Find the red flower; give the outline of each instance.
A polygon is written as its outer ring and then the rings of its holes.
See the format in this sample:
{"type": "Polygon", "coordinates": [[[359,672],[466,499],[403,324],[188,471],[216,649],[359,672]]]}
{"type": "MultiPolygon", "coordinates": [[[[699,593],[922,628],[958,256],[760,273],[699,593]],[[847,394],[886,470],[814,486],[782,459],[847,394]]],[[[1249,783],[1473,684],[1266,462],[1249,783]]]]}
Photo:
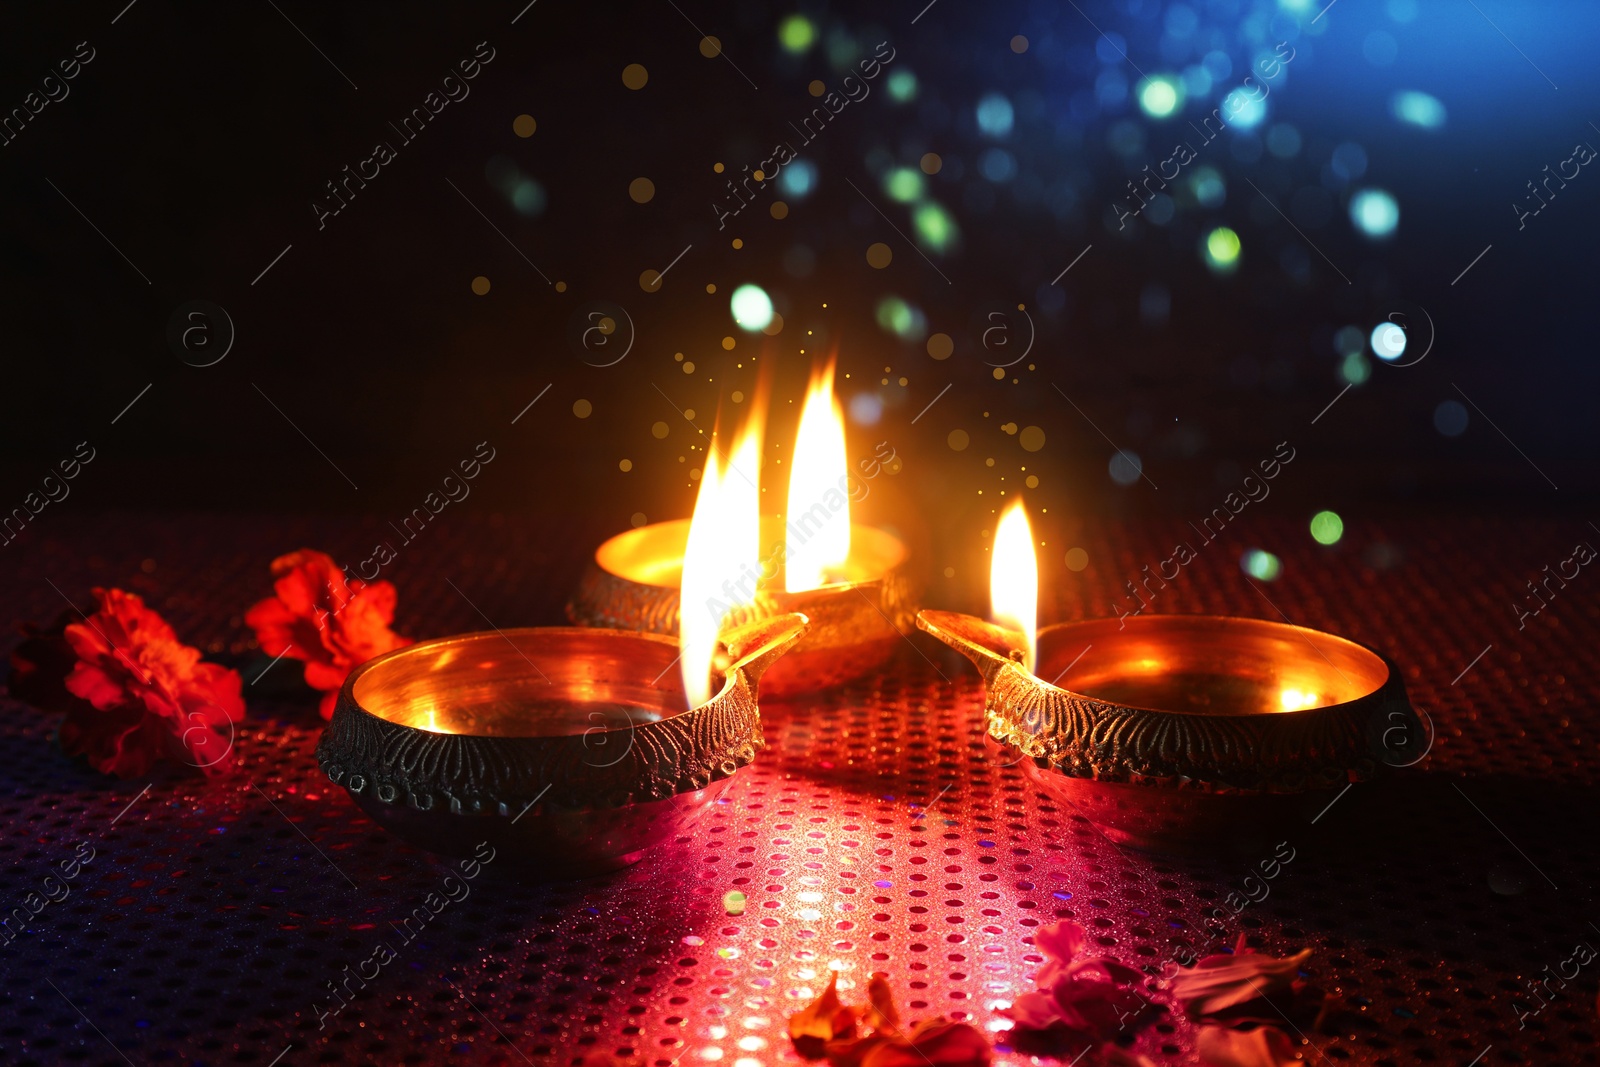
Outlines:
{"type": "Polygon", "coordinates": [[[1069,1048],[1111,1041],[1124,1031],[1135,1032],[1153,1020],[1152,1002],[1134,985],[1147,977],[1140,971],[1111,958],[1085,954],[1089,948],[1088,935],[1080,925],[1064,921],[1041,929],[1034,936],[1035,944],[1050,958],[1034,977],[1039,990],[1021,995],[1011,1007],[1001,1012],[1016,1021],[1010,1033],[1012,1045],[1031,1054],[1056,1054],[1069,1048]]]}
{"type": "Polygon", "coordinates": [[[306,548],[274,559],[271,567],[276,595],[256,603],[245,616],[265,654],[275,657],[285,654],[305,662],[305,681],[313,688],[325,692],[319,709],[324,720],[331,718],[340,686],[353,668],[380,654],[411,644],[412,640],[390,631],[397,596],[393,585],[386,581],[367,584],[358,579],[348,580],[329,555],[306,548]]]}
{"type": "Polygon", "coordinates": [[[79,700],[69,707],[59,737],[67,754],[84,755],[97,770],[124,777],[142,776],[158,759],[169,759],[214,774],[228,769],[232,760],[232,725],[245,715],[239,674],[218,665],[200,662],[200,651],[180,642],[171,627],[136,595],[119,590],[93,589],[100,609],[83,622],[64,626],[64,638],[78,657],[64,688],[79,700]]]}

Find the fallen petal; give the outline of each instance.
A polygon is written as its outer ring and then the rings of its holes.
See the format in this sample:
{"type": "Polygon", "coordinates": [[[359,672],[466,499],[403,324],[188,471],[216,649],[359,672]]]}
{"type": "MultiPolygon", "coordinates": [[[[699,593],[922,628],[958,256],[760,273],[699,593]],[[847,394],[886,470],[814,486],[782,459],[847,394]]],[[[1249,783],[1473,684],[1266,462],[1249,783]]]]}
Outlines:
{"type": "Polygon", "coordinates": [[[1213,1067],[1284,1067],[1288,1065],[1299,1065],[1302,1061],[1293,1055],[1293,1046],[1286,1034],[1274,1027],[1262,1027],[1247,1033],[1214,1026],[1201,1027],[1198,1035],[1197,1050],[1202,1062],[1213,1067]]]}
{"type": "Polygon", "coordinates": [[[987,1040],[980,1031],[967,1023],[946,1021],[942,1016],[916,1024],[907,1039],[892,1039],[874,1047],[862,1059],[859,1067],[988,1067],[992,1058],[992,1051],[987,1040]]]}
{"type": "Polygon", "coordinates": [[[1295,975],[1312,953],[1306,949],[1290,957],[1277,959],[1261,953],[1250,953],[1242,956],[1216,955],[1203,958],[1193,968],[1180,972],[1173,980],[1172,989],[1176,998],[1185,1005],[1191,1017],[1206,1016],[1259,997],[1270,998],[1290,991],[1295,975]]]}
{"type": "Polygon", "coordinates": [[[831,972],[828,986],[811,1004],[790,1016],[788,1026],[789,1034],[797,1051],[805,1058],[816,1059],[824,1056],[828,1042],[853,1036],[855,1031],[856,1010],[842,1005],[836,990],[837,972],[831,972]]]}

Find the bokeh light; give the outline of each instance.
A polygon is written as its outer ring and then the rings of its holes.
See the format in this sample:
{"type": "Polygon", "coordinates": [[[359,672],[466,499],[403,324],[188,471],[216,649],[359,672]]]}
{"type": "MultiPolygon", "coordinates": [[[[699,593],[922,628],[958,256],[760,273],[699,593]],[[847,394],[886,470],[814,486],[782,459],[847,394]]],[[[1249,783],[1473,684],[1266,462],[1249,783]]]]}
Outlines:
{"type": "Polygon", "coordinates": [[[1223,273],[1230,272],[1236,268],[1241,249],[1241,243],[1235,231],[1227,227],[1218,227],[1210,232],[1205,239],[1204,252],[1206,263],[1214,272],[1223,273]]]}
{"type": "Polygon", "coordinates": [[[954,218],[939,204],[929,201],[918,205],[913,214],[913,226],[921,244],[936,251],[944,251],[953,246],[958,237],[958,231],[954,218]]]}
{"type": "Polygon", "coordinates": [[[1324,510],[1315,514],[1309,524],[1310,534],[1321,545],[1333,545],[1343,537],[1344,525],[1342,519],[1337,513],[1330,510],[1324,510]]]}
{"type": "Polygon", "coordinates": [[[1350,217],[1357,229],[1370,238],[1381,240],[1389,237],[1394,233],[1399,221],[1399,207],[1393,196],[1382,189],[1372,188],[1360,191],[1351,200],[1349,210],[1350,217]]]}
{"type": "Polygon", "coordinates": [[[547,197],[542,186],[533,180],[524,178],[517,182],[511,194],[511,202],[518,212],[526,216],[536,216],[543,212],[547,202],[547,197]]]}
{"type": "Polygon", "coordinates": [[[753,284],[744,284],[735,289],[730,298],[730,306],[733,317],[740,327],[751,332],[760,331],[772,322],[774,311],[773,303],[767,293],[761,288],[753,284]]]}
{"type": "Polygon", "coordinates": [[[1302,138],[1296,127],[1287,123],[1277,123],[1268,130],[1266,138],[1267,150],[1277,158],[1288,159],[1298,154],[1302,146],[1302,138]]]}
{"type": "Polygon", "coordinates": [[[979,168],[984,177],[993,182],[1004,182],[1009,181],[1016,176],[1017,168],[1016,158],[1002,148],[990,148],[984,152],[980,159],[979,168]]]}
{"type": "Polygon", "coordinates": [[[890,295],[882,299],[876,308],[876,320],[882,328],[905,340],[919,340],[927,334],[927,321],[921,310],[908,303],[899,297],[890,295]]]}
{"type": "Polygon", "coordinates": [[[1230,128],[1249,130],[1260,124],[1267,116],[1267,108],[1264,97],[1258,97],[1241,89],[1234,89],[1223,98],[1222,113],[1230,128]]]}
{"type": "Polygon", "coordinates": [[[1165,74],[1147,79],[1141,83],[1138,92],[1140,107],[1150,118],[1163,119],[1169,117],[1181,109],[1183,101],[1183,91],[1181,82],[1165,74]]]}
{"type": "Polygon", "coordinates": [[[1360,385],[1367,381],[1371,374],[1371,368],[1363,352],[1358,351],[1346,355],[1340,366],[1340,376],[1346,382],[1352,385],[1360,385]]]}
{"type": "Polygon", "coordinates": [[[846,406],[847,413],[851,421],[857,424],[867,426],[875,425],[880,421],[883,410],[883,401],[876,392],[860,392],[851,397],[846,406]]]}
{"type": "Polygon", "coordinates": [[[1121,486],[1132,486],[1142,477],[1142,459],[1134,452],[1123,449],[1112,454],[1108,464],[1108,471],[1112,481],[1121,486]]]}
{"type": "Polygon", "coordinates": [[[1386,321],[1377,325],[1371,332],[1370,342],[1373,353],[1380,358],[1389,362],[1399,359],[1406,349],[1407,337],[1405,330],[1392,322],[1386,321]]]}
{"type": "Polygon", "coordinates": [[[898,103],[905,103],[915,99],[918,89],[918,82],[915,74],[908,69],[902,68],[890,73],[886,83],[886,89],[891,99],[898,103]]]}
{"type": "Polygon", "coordinates": [[[1198,203],[1205,208],[1214,209],[1222,206],[1226,199],[1226,185],[1220,173],[1211,167],[1201,167],[1195,173],[1191,182],[1193,192],[1198,203]]]}
{"type": "Polygon", "coordinates": [[[925,183],[922,173],[918,169],[898,167],[889,171],[885,176],[883,184],[886,193],[891,199],[904,203],[913,202],[922,196],[925,183]]]}
{"type": "Polygon", "coordinates": [[[779,41],[785,49],[794,53],[802,53],[809,49],[816,40],[816,30],[814,24],[803,15],[795,14],[783,20],[779,27],[779,41]]]}
{"type": "Polygon", "coordinates": [[[1280,559],[1272,553],[1258,549],[1250,549],[1243,553],[1241,560],[1241,568],[1245,574],[1262,581],[1274,581],[1281,575],[1282,567],[1280,559]]]}
{"type": "Polygon", "coordinates": [[[1456,400],[1445,400],[1438,405],[1433,414],[1433,422],[1436,430],[1442,435],[1451,437],[1460,436],[1467,429],[1469,418],[1466,408],[1456,400]]]}
{"type": "Polygon", "coordinates": [[[1353,142],[1345,142],[1335,148],[1330,159],[1329,169],[1336,177],[1346,182],[1359,180],[1366,172],[1368,161],[1367,153],[1361,145],[1353,142]]]}
{"type": "Polygon", "coordinates": [[[777,183],[780,190],[786,197],[796,200],[804,199],[815,188],[817,177],[817,168],[812,162],[802,159],[797,159],[783,167],[779,174],[777,183]]]}
{"type": "Polygon", "coordinates": [[[1446,125],[1447,113],[1442,102],[1432,95],[1418,91],[1403,91],[1395,94],[1391,101],[1391,112],[1399,121],[1425,129],[1438,129],[1446,125]]]}
{"type": "Polygon", "coordinates": [[[1014,111],[1010,102],[1004,95],[997,93],[989,93],[980,99],[976,111],[976,121],[981,132],[992,138],[1004,138],[1010,134],[1014,123],[1014,111]]]}

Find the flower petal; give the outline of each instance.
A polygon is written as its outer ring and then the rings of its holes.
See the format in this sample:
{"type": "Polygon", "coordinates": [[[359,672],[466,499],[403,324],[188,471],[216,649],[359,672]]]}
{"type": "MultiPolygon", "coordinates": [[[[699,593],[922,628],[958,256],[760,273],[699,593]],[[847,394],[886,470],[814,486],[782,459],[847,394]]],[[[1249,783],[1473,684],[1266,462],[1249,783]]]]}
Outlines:
{"type": "Polygon", "coordinates": [[[900,1028],[900,1018],[892,997],[892,992],[887,981],[882,976],[875,976],[869,981],[868,994],[870,1005],[865,1013],[865,1022],[876,1031],[885,1031],[898,1032],[900,1028]]]}
{"type": "Polygon", "coordinates": [[[1033,1030],[1043,1030],[1061,1021],[1061,1014],[1054,997],[1040,991],[1031,991],[1018,997],[1008,1009],[1002,1009],[1001,1014],[1014,1020],[1018,1028],[1033,1030]]]}
{"type": "Polygon", "coordinates": [[[811,1004],[790,1016],[788,1023],[788,1031],[796,1050],[807,1059],[820,1058],[824,1053],[826,1044],[837,1039],[851,1037],[855,1033],[856,1011],[843,1005],[837,994],[837,972],[830,972],[829,985],[811,1004]]]}
{"type": "Polygon", "coordinates": [[[66,626],[63,635],[79,658],[62,685],[83,702],[69,709],[59,735],[64,752],[85,756],[100,772],[127,776],[142,775],[162,757],[216,774],[230,764],[232,733],[218,730],[244,716],[239,674],[220,666],[201,663],[199,650],[180,642],[170,625],[137,596],[120,589],[94,589],[100,609],[81,624],[66,626]]]}
{"type": "Polygon", "coordinates": [[[1197,1043],[1197,1051],[1203,1063],[1216,1067],[1282,1067],[1301,1064],[1301,1060],[1293,1055],[1293,1045],[1285,1032],[1266,1025],[1250,1032],[1237,1031],[1215,1026],[1200,1027],[1197,1043]]]}
{"type": "Polygon", "coordinates": [[[1306,949],[1290,957],[1279,959],[1260,953],[1209,956],[1202,959],[1192,968],[1178,972],[1172,983],[1173,993],[1193,1018],[1209,1015],[1259,997],[1269,997],[1290,991],[1294,978],[1312,952],[1306,949]]]}
{"type": "Polygon", "coordinates": [[[871,1049],[861,1060],[860,1067],[986,1067],[992,1061],[992,1051],[986,1038],[975,1027],[963,1022],[951,1022],[940,1016],[917,1024],[906,1039],[887,1041],[871,1049]]]}

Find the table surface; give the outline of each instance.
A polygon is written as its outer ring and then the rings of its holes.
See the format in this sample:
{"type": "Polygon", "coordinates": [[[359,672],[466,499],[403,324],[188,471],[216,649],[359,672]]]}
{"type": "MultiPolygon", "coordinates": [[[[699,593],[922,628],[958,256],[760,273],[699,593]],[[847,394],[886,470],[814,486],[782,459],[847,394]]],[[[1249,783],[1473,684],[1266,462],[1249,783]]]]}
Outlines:
{"type": "MultiPolygon", "coordinates": [[[[0,713],[4,824],[0,901],[9,912],[83,841],[96,850],[64,901],[49,904],[0,954],[0,1062],[14,1064],[568,1063],[598,1053],[652,1065],[796,1063],[784,1022],[836,972],[858,1000],[871,974],[885,974],[910,1019],[945,1013],[991,1031],[1038,966],[1032,933],[1059,918],[1084,924],[1109,954],[1154,971],[1187,947],[1204,953],[1246,934],[1262,952],[1314,949],[1306,976],[1353,1005],[1335,1033],[1308,1033],[1307,1062],[1378,1064],[1597,1063],[1596,970],[1590,966],[1521,1028],[1513,1002],[1530,979],[1600,940],[1594,822],[1600,719],[1600,612],[1588,572],[1550,589],[1541,612],[1517,625],[1526,582],[1599,535],[1583,521],[1470,518],[1351,523],[1338,547],[1314,545],[1301,523],[1260,519],[1251,532],[1284,560],[1277,581],[1248,583],[1237,566],[1243,543],[1209,549],[1157,598],[1152,610],[1283,617],[1361,640],[1390,653],[1437,734],[1427,759],[1385,784],[1357,786],[1291,840],[1295,855],[1264,899],[1236,916],[1221,903],[1254,867],[1248,855],[1163,860],[1120,848],[989,759],[981,742],[982,688],[966,662],[909,642],[883,675],[797,705],[764,704],[767,747],[688,837],[616,876],[545,886],[515,883],[489,868],[409,945],[391,927],[438,889],[451,867],[385,834],[319,775],[312,753],[322,724],[290,661],[246,692],[252,711],[238,739],[239,774],[212,782],[176,774],[123,783],[88,772],[53,747],[57,719],[7,698],[0,713]],[[314,1005],[386,939],[399,955],[320,1028],[314,1005]],[[743,915],[726,915],[723,895],[737,888],[749,897],[743,915]]],[[[310,518],[62,516],[13,544],[0,587],[19,620],[45,622],[98,583],[136,590],[207,655],[242,664],[252,651],[242,613],[267,590],[271,556],[306,544],[349,557],[376,538],[382,523],[310,518]]],[[[466,516],[431,531],[394,566],[402,631],[423,638],[471,629],[556,622],[584,552],[553,520],[466,516]]],[[[1085,526],[1089,568],[1062,576],[1043,611],[1046,621],[1112,613],[1127,578],[1170,553],[1183,525],[1085,526]]],[[[1195,1027],[1175,1014],[1141,1033],[1133,1049],[1163,1062],[1193,1062],[1195,1027]]],[[[939,606],[963,578],[935,578],[926,599],[939,606]]]]}

